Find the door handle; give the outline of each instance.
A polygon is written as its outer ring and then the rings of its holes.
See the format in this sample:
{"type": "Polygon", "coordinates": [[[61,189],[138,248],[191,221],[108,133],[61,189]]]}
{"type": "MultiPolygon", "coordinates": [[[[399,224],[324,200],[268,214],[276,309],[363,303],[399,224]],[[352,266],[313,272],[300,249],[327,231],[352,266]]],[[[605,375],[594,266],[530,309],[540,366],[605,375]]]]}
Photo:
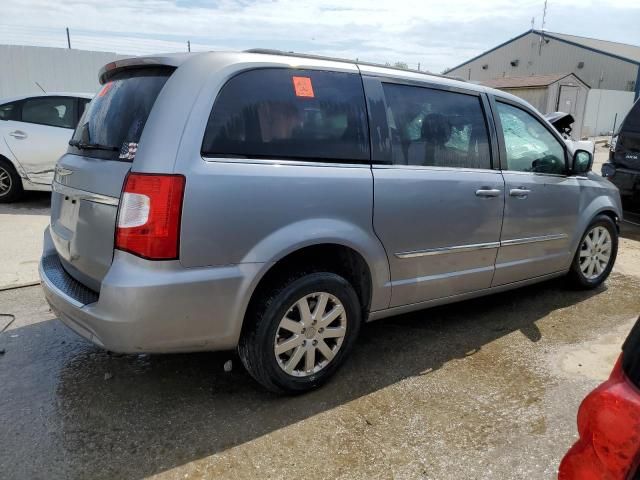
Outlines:
{"type": "Polygon", "coordinates": [[[27,137],[27,135],[25,132],[18,130],[17,130],[9,133],[9,135],[17,139],[23,139],[27,137]]]}
{"type": "Polygon", "coordinates": [[[531,190],[520,187],[518,188],[510,189],[510,196],[516,197],[519,198],[527,198],[527,197],[531,190]]]}
{"type": "Polygon", "coordinates": [[[501,194],[501,190],[497,189],[481,188],[481,189],[476,190],[475,195],[479,197],[496,197],[500,195],[501,194]]]}

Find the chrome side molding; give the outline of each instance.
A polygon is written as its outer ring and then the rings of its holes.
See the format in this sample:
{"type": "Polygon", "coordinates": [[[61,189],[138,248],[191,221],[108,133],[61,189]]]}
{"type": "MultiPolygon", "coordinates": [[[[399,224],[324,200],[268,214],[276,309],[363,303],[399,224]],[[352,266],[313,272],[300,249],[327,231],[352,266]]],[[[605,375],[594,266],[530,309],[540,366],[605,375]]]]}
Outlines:
{"type": "Polygon", "coordinates": [[[504,240],[500,242],[500,246],[509,246],[548,241],[564,239],[569,236],[566,234],[551,234],[553,235],[548,235],[532,237],[522,238],[518,239],[504,240]]]}
{"type": "Polygon", "coordinates": [[[403,259],[408,258],[436,255],[472,251],[484,249],[491,249],[500,247],[500,242],[487,242],[489,243],[474,244],[430,249],[415,251],[396,253],[396,257],[403,259]]]}
{"type": "Polygon", "coordinates": [[[446,254],[473,251],[485,249],[491,249],[501,247],[519,245],[532,243],[564,239],[569,236],[566,234],[554,234],[548,235],[515,239],[505,240],[498,242],[489,242],[485,243],[464,245],[448,247],[444,247],[406,252],[395,253],[395,257],[403,259],[419,257],[446,254]]]}

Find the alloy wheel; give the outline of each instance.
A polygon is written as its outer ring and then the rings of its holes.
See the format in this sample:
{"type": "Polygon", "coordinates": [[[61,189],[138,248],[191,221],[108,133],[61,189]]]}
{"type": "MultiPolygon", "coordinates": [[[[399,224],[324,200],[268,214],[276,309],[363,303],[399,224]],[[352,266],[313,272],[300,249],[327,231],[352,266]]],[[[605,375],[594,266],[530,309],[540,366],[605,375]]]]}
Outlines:
{"type": "Polygon", "coordinates": [[[0,166],[0,197],[7,195],[11,191],[12,183],[12,179],[10,173],[4,167],[0,166]]]}
{"type": "Polygon", "coordinates": [[[580,269],[582,273],[587,280],[593,280],[599,277],[607,268],[611,260],[612,248],[612,241],[611,236],[608,230],[601,226],[594,226],[587,234],[584,238],[580,248],[579,261],[580,269]]]}
{"type": "Polygon", "coordinates": [[[294,303],[288,310],[280,322],[277,329],[274,344],[274,352],[279,366],[287,374],[298,377],[306,377],[318,372],[327,366],[335,357],[343,344],[347,327],[347,318],[345,310],[340,301],[335,296],[325,292],[317,292],[305,296],[294,303]]]}

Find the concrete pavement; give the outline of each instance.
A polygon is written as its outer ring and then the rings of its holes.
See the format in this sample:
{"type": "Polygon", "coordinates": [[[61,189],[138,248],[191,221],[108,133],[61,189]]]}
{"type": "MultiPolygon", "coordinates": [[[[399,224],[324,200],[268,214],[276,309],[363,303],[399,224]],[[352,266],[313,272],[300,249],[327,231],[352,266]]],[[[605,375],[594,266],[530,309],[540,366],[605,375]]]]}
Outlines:
{"type": "Polygon", "coordinates": [[[50,194],[45,192],[29,192],[21,202],[10,204],[0,204],[0,290],[38,282],[37,266],[42,249],[42,239],[44,230],[49,221],[50,194]]]}
{"type": "Polygon", "coordinates": [[[560,280],[450,306],[431,309],[366,325],[349,361],[330,383],[314,393],[297,397],[278,397],[261,390],[242,368],[233,353],[174,355],[112,355],[76,336],[52,316],[38,286],[0,292],[0,314],[0,328],[14,320],[0,337],[0,399],[0,477],[4,479],[45,478],[83,479],[326,478],[337,479],[404,478],[439,479],[553,479],[560,459],[576,438],[575,414],[582,397],[608,375],[622,342],[640,310],[640,267],[633,260],[640,250],[640,228],[625,224],[617,268],[604,287],[590,292],[567,290],[560,280]],[[222,364],[232,358],[234,369],[226,374],[222,364]]]}

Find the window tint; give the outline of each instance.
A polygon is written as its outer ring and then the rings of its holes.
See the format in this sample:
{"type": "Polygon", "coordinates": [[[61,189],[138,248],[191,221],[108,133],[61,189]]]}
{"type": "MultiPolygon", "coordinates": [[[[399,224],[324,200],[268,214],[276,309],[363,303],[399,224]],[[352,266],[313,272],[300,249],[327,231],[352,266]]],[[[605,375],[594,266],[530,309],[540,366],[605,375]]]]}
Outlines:
{"type": "Polygon", "coordinates": [[[435,166],[469,168],[491,168],[490,153],[486,124],[479,97],[474,96],[426,88],[392,84],[383,84],[387,105],[387,119],[391,130],[393,163],[403,165],[435,166]]]}
{"type": "Polygon", "coordinates": [[[64,128],[73,128],[74,124],[74,99],[67,97],[42,97],[25,100],[22,109],[22,121],[25,122],[64,128]]]}
{"type": "Polygon", "coordinates": [[[261,69],[246,72],[234,77],[223,87],[216,100],[208,122],[202,148],[203,155],[224,155],[263,158],[293,158],[316,159],[320,161],[369,161],[369,145],[364,95],[360,75],[346,73],[282,69],[261,69]]]}
{"type": "Polygon", "coordinates": [[[20,109],[18,103],[11,103],[9,104],[0,105],[0,120],[20,120],[20,109]]]}
{"type": "Polygon", "coordinates": [[[173,70],[165,68],[131,69],[115,75],[101,89],[86,108],[73,135],[73,140],[89,144],[97,144],[116,150],[100,149],[83,149],[81,154],[99,158],[132,161],[140,138],[150,112],[159,94],[173,70]]]}
{"type": "Polygon", "coordinates": [[[563,145],[533,116],[521,109],[498,102],[497,107],[503,132],[506,150],[507,170],[516,171],[562,174],[566,173],[565,155],[563,145]]]}

